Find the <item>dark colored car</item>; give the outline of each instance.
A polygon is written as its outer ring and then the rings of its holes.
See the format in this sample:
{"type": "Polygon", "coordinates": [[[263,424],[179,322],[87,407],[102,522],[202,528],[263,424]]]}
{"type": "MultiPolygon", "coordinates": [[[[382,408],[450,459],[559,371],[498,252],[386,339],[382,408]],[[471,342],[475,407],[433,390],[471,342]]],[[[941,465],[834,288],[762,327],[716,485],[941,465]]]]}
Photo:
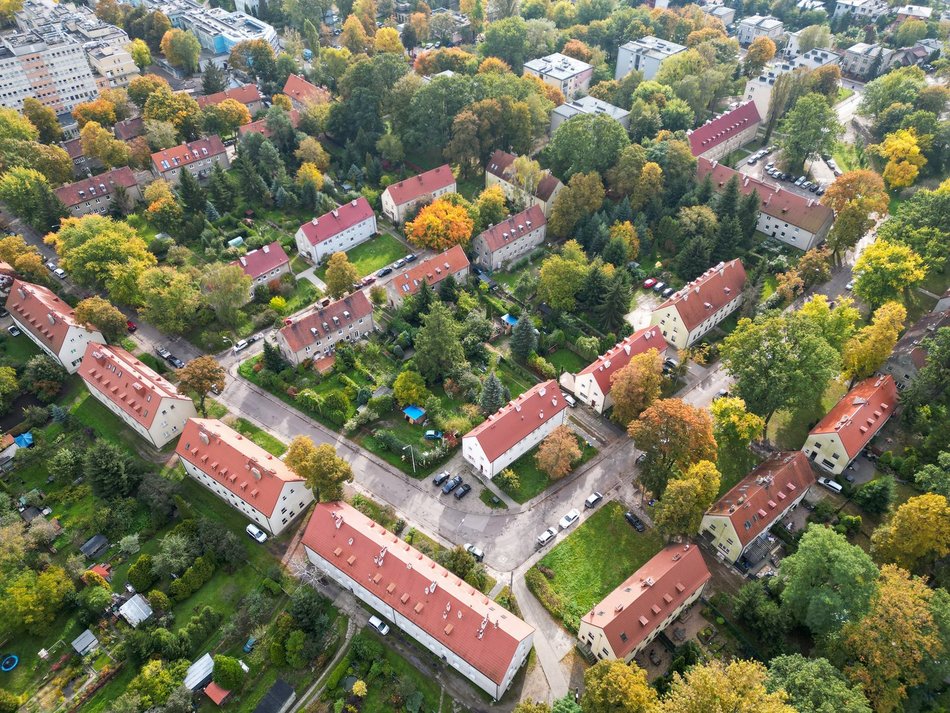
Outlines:
{"type": "Polygon", "coordinates": [[[636,515],[630,511],[626,511],[624,514],[624,517],[630,525],[634,527],[637,532],[645,532],[645,526],[643,522],[636,515]]]}
{"type": "Polygon", "coordinates": [[[414,254],[410,254],[408,255],[407,255],[403,258],[406,263],[410,263],[415,261],[416,260],[418,256],[414,254]]]}
{"type": "Polygon", "coordinates": [[[462,483],[462,477],[459,475],[455,475],[442,486],[442,494],[449,494],[462,483]]]}
{"type": "Polygon", "coordinates": [[[127,329],[130,333],[134,333],[137,329],[137,326],[135,322],[131,320],[127,320],[126,324],[127,328],[127,329]]]}
{"type": "Polygon", "coordinates": [[[177,369],[182,369],[185,365],[185,363],[173,354],[169,354],[166,358],[166,361],[170,363],[174,367],[177,369]]]}
{"type": "Polygon", "coordinates": [[[472,486],[467,483],[462,483],[455,492],[454,497],[458,500],[460,500],[472,490],[472,486]]]}
{"type": "Polygon", "coordinates": [[[392,273],[394,270],[390,267],[384,267],[377,272],[377,277],[379,278],[384,277],[392,273]]]}
{"type": "Polygon", "coordinates": [[[436,486],[442,486],[450,477],[450,473],[447,471],[442,471],[433,478],[433,484],[436,486]]]}

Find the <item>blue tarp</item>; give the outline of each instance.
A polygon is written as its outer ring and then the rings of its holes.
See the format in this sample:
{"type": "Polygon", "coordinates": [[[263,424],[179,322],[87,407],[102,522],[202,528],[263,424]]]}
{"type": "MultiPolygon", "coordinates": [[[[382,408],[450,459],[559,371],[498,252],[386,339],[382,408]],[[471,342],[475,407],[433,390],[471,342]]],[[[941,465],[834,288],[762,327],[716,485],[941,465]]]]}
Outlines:
{"type": "Polygon", "coordinates": [[[501,319],[510,326],[515,326],[518,322],[518,318],[515,317],[509,314],[505,314],[501,319]]]}
{"type": "Polygon", "coordinates": [[[421,419],[425,414],[425,410],[417,406],[411,405],[404,408],[403,412],[407,417],[413,421],[421,419]]]}
{"type": "Polygon", "coordinates": [[[28,432],[15,437],[14,441],[18,447],[23,448],[27,448],[31,447],[34,443],[34,439],[31,432],[28,432]]]}

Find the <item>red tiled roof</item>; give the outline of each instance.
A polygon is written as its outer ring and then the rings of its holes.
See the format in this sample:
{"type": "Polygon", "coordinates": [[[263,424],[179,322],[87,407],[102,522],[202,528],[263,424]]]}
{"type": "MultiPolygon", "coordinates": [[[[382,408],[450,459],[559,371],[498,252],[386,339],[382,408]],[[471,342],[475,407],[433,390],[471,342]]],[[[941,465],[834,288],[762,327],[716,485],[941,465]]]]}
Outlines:
{"type": "Polygon", "coordinates": [[[254,279],[267,274],[285,264],[289,263],[289,258],[278,240],[250,252],[229,264],[241,266],[246,275],[254,279]]]}
{"type": "Polygon", "coordinates": [[[893,413],[897,403],[897,392],[895,382],[890,375],[869,378],[854,386],[828,413],[810,432],[810,435],[837,433],[849,457],[853,459],[884,425],[893,413]]]}
{"type": "Polygon", "coordinates": [[[329,94],[326,89],[315,86],[298,75],[294,74],[290,74],[283,88],[283,93],[295,101],[303,103],[307,102],[322,103],[329,101],[329,94]]]}
{"type": "Polygon", "coordinates": [[[746,274],[743,266],[739,258],[726,263],[722,263],[709,269],[699,277],[675,293],[656,309],[663,309],[672,306],[676,308],[689,332],[723,306],[737,297],[745,286],[746,274]]]}
{"type": "MultiPolygon", "coordinates": [[[[756,191],[761,199],[760,211],[774,217],[813,233],[817,233],[825,224],[833,218],[833,211],[815,198],[808,198],[783,188],[743,174],[739,174],[739,190],[744,196],[756,191]]],[[[697,166],[697,176],[700,181],[710,174],[715,189],[721,190],[737,172],[726,166],[699,156],[697,166]]]]}
{"type": "MultiPolygon", "coordinates": [[[[266,138],[271,137],[271,131],[267,128],[267,119],[261,119],[238,127],[239,136],[243,136],[248,133],[260,133],[266,138]]],[[[295,129],[298,126],[300,117],[298,110],[293,109],[288,112],[292,125],[295,129]]]]}
{"type": "Polygon", "coordinates": [[[14,279],[6,303],[6,308],[21,325],[50,348],[55,353],[59,354],[71,326],[83,328],[90,332],[96,331],[91,327],[76,322],[74,309],[46,287],[14,279]]]}
{"type": "Polygon", "coordinates": [[[145,133],[144,120],[142,117],[136,117],[116,123],[113,128],[113,132],[117,138],[124,141],[128,141],[145,133]]]}
{"type": "Polygon", "coordinates": [[[671,544],[659,552],[609,594],[588,613],[582,617],[582,621],[603,630],[615,655],[621,660],[663,623],[665,619],[712,578],[698,547],[693,545],[671,544]]]}
{"type": "MultiPolygon", "coordinates": [[[[500,150],[495,150],[490,158],[486,167],[486,172],[496,176],[506,182],[510,182],[510,176],[508,170],[517,156],[500,150]]],[[[545,171],[535,190],[535,196],[542,201],[547,202],[561,183],[550,171],[545,171]]]]}
{"type": "Polygon", "coordinates": [[[108,564],[99,563],[90,568],[89,571],[97,574],[107,581],[111,581],[112,571],[112,567],[108,564]]]}
{"type": "Polygon", "coordinates": [[[502,682],[522,641],[534,635],[532,627],[346,503],[317,503],[302,539],[304,545],[350,579],[371,591],[385,603],[496,684],[502,682]]]}
{"type": "Polygon", "coordinates": [[[389,194],[397,206],[411,202],[421,197],[455,184],[456,180],[448,164],[443,165],[389,186],[384,190],[389,194]]]}
{"type": "Polygon", "coordinates": [[[152,154],[151,159],[156,172],[162,173],[193,162],[199,160],[206,159],[221,154],[226,153],[226,149],[218,135],[212,135],[187,144],[183,144],[152,154]],[[167,160],[169,167],[165,169],[160,162],[167,160]]]}
{"type": "Polygon", "coordinates": [[[733,110],[725,113],[709,121],[702,126],[688,133],[687,137],[689,142],[692,154],[698,156],[712,149],[736,135],[762,122],[754,102],[750,101],[733,110]]]}
{"type": "Polygon", "coordinates": [[[357,291],[324,307],[317,307],[299,317],[285,320],[285,326],[278,330],[293,351],[297,352],[349,324],[356,323],[359,319],[372,315],[372,306],[363,291],[357,291]]]}
{"type": "Polygon", "coordinates": [[[84,156],[81,139],[77,138],[61,142],[61,146],[67,153],[71,160],[75,160],[84,156]]]}
{"type": "Polygon", "coordinates": [[[550,380],[538,384],[511,401],[466,434],[463,438],[475,438],[491,463],[544,424],[562,412],[567,406],[556,381],[550,380]]]}
{"type": "Polygon", "coordinates": [[[534,205],[526,210],[505,219],[484,231],[478,236],[485,239],[490,252],[497,251],[546,224],[546,220],[540,206],[534,205]]]}
{"type": "Polygon", "coordinates": [[[189,398],[179,393],[174,386],[121,347],[89,343],[78,372],[89,388],[94,388],[142,426],[149,429],[159,413],[161,399],[166,398],[192,403],[189,398]]]}
{"type": "Polygon", "coordinates": [[[59,187],[53,191],[59,199],[67,208],[92,199],[111,196],[115,186],[120,185],[127,189],[136,185],[136,179],[131,169],[127,167],[121,167],[101,174],[59,187]]]}
{"type": "Polygon", "coordinates": [[[632,357],[654,348],[662,355],[668,346],[658,327],[654,326],[638,331],[624,339],[578,373],[578,376],[585,374],[592,374],[605,397],[611,391],[611,377],[631,361],[632,357]]]}
{"type": "Polygon", "coordinates": [[[361,197],[344,204],[322,215],[302,224],[299,229],[312,245],[317,245],[366,220],[374,215],[374,211],[365,197],[361,197]]]}
{"type": "Polygon", "coordinates": [[[195,97],[197,103],[202,110],[208,106],[216,105],[228,99],[233,99],[246,106],[255,102],[259,103],[262,99],[258,88],[255,84],[245,84],[240,87],[226,90],[208,95],[195,97]]]}
{"type": "Polygon", "coordinates": [[[212,478],[231,493],[268,517],[272,515],[279,501],[285,484],[291,482],[304,482],[284,462],[229,427],[219,420],[191,418],[186,423],[176,448],[176,454],[212,478]]]}
{"type": "Polygon", "coordinates": [[[423,280],[432,288],[451,274],[453,276],[469,267],[470,263],[461,246],[457,245],[439,254],[426,259],[410,267],[405,268],[392,279],[391,284],[400,296],[414,295],[421,287],[423,280]]]}
{"type": "Polygon", "coordinates": [[[815,477],[807,457],[802,451],[776,453],[760,464],[709,508],[706,514],[726,516],[730,519],[743,547],[769,528],[786,508],[789,502],[797,498],[815,482],[815,477]]]}
{"type": "Polygon", "coordinates": [[[222,705],[231,693],[229,690],[224,689],[213,681],[205,687],[204,692],[207,697],[218,706],[222,705]]]}

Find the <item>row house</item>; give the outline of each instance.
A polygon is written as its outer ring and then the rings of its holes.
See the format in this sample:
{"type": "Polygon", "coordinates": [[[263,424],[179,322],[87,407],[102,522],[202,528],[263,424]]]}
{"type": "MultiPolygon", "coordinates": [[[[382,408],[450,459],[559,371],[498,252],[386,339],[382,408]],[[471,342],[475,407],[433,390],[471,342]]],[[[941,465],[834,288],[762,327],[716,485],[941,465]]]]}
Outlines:
{"type": "Polygon", "coordinates": [[[731,564],[744,560],[752,567],[766,557],[774,544],[769,541],[768,530],[801,502],[808,490],[815,482],[815,477],[807,457],[800,451],[776,453],[760,464],[709,508],[702,518],[700,533],[716,552],[719,558],[731,564]]]}
{"type": "Polygon", "coordinates": [[[336,252],[345,252],[365,242],[374,236],[378,231],[375,213],[365,197],[359,197],[301,225],[295,235],[298,253],[317,265],[336,252]]]}
{"type": "Polygon", "coordinates": [[[653,36],[646,36],[621,45],[618,51],[618,57],[615,75],[615,80],[621,80],[632,71],[636,70],[642,73],[645,80],[651,80],[655,78],[664,62],[671,57],[686,50],[685,46],[653,36]]]}
{"type": "Polygon", "coordinates": [[[104,344],[105,340],[100,332],[90,325],[82,324],[76,320],[73,308],[46,287],[14,278],[5,305],[13,321],[40,349],[59,363],[71,374],[76,373],[89,344],[104,344]]]}
{"type": "Polygon", "coordinates": [[[598,660],[617,660],[629,663],[651,643],[685,611],[702,596],[712,576],[698,547],[687,544],[669,544],[643,565],[580,619],[577,636],[580,646],[598,660]]]}
{"type": "Polygon", "coordinates": [[[445,194],[457,192],[456,180],[448,164],[443,165],[389,186],[382,192],[380,200],[383,213],[395,224],[403,223],[412,209],[423,203],[429,202],[445,194]]]}
{"type": "Polygon", "coordinates": [[[228,99],[232,99],[245,106],[252,116],[263,109],[263,100],[256,84],[246,84],[239,87],[195,98],[198,105],[202,110],[210,106],[217,105],[228,99]]]}
{"type": "Polygon", "coordinates": [[[918,371],[926,365],[928,357],[928,338],[933,337],[939,328],[950,327],[950,309],[932,311],[922,317],[908,329],[895,346],[882,371],[894,378],[898,391],[908,387],[916,377],[918,371]]]}
{"type": "Polygon", "coordinates": [[[180,393],[173,385],[121,347],[89,343],[78,372],[91,394],[135,432],[158,450],[180,436],[189,418],[197,418],[197,413],[192,399],[180,393]]]}
{"type": "Polygon", "coordinates": [[[230,163],[226,148],[217,134],[157,152],[151,155],[153,174],[176,186],[180,179],[180,172],[186,168],[199,182],[209,177],[216,163],[224,169],[229,169],[230,163]]]}
{"type": "Polygon", "coordinates": [[[556,381],[550,380],[536,385],[511,401],[463,436],[462,447],[463,458],[481,475],[492,478],[539,443],[550,433],[567,420],[567,406],[556,381]]]}
{"type": "Polygon", "coordinates": [[[468,277],[470,266],[469,260],[461,246],[456,245],[439,254],[400,269],[386,285],[387,296],[390,306],[396,306],[403,300],[416,294],[425,282],[431,288],[437,288],[440,282],[450,277],[460,282],[468,277]]]}
{"type": "Polygon", "coordinates": [[[889,420],[897,404],[897,389],[894,379],[888,375],[871,377],[855,385],[825,416],[810,432],[802,450],[806,456],[824,470],[834,475],[840,475],[889,420]]]}
{"type": "Polygon", "coordinates": [[[575,58],[558,53],[554,53],[545,57],[534,59],[524,63],[524,73],[540,78],[544,83],[559,89],[568,101],[588,92],[593,72],[593,66],[575,58]]]}
{"type": "Polygon", "coordinates": [[[258,526],[275,536],[280,534],[298,517],[304,513],[315,498],[304,478],[300,477],[281,460],[219,420],[192,418],[187,421],[177,445],[176,452],[187,474],[233,508],[242,513],[258,526]]]}
{"type": "Polygon", "coordinates": [[[530,208],[507,218],[479,234],[472,243],[476,263],[490,271],[502,269],[535,249],[544,242],[546,234],[546,219],[541,207],[533,204],[530,208]]]}
{"type": "Polygon", "coordinates": [[[276,343],[283,356],[296,367],[308,359],[313,360],[333,355],[337,343],[343,341],[354,343],[368,336],[374,330],[373,307],[363,291],[357,291],[346,297],[323,306],[315,307],[299,315],[285,320],[285,325],[276,333],[276,343]]]}
{"type": "Polygon", "coordinates": [[[710,120],[697,129],[687,132],[687,139],[693,156],[706,158],[711,161],[719,160],[752,141],[755,137],[761,124],[761,117],[754,102],[749,101],[732,110],[710,120]]]}
{"type": "Polygon", "coordinates": [[[528,191],[514,182],[514,163],[517,157],[512,154],[499,150],[495,150],[487,163],[485,170],[485,188],[498,185],[505,194],[506,199],[520,210],[533,206],[539,206],[546,218],[550,217],[556,195],[563,189],[563,184],[549,171],[544,171],[537,185],[528,191]]]}
{"type": "Polygon", "coordinates": [[[95,214],[105,215],[109,213],[117,188],[123,189],[128,203],[126,207],[130,207],[142,199],[142,194],[134,174],[130,168],[122,167],[69,184],[64,185],[54,190],[55,194],[73,217],[95,214]]]}
{"type": "Polygon", "coordinates": [[[448,668],[455,671],[496,701],[501,699],[526,661],[533,644],[534,628],[354,508],[343,502],[317,503],[302,538],[308,560],[320,571],[427,650],[448,668]]]}
{"type": "Polygon", "coordinates": [[[252,282],[248,299],[253,299],[254,291],[258,286],[265,286],[274,281],[279,281],[283,275],[290,273],[290,259],[279,241],[274,242],[251,251],[229,264],[239,266],[247,276],[251,278],[252,282]]]}
{"type": "Polygon", "coordinates": [[[669,299],[654,310],[651,317],[651,326],[658,326],[667,342],[678,349],[684,349],[694,344],[741,306],[743,289],[745,285],[746,275],[743,265],[739,259],[716,265],[672,295],[669,299]]]}

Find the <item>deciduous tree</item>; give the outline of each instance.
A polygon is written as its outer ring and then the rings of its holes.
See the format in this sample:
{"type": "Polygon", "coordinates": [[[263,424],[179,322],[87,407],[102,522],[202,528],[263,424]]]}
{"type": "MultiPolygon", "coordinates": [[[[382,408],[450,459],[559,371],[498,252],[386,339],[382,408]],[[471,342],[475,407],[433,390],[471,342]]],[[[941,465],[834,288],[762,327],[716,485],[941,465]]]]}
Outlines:
{"type": "Polygon", "coordinates": [[[584,672],[585,691],[582,700],[582,707],[585,713],[650,713],[656,709],[658,699],[655,690],[647,683],[646,672],[635,663],[628,664],[618,660],[601,660],[584,672]]]}
{"type": "MultiPolygon", "coordinates": [[[[134,39],[126,46],[126,50],[128,51],[137,67],[142,71],[152,63],[152,59],[151,52],[147,44],[142,39],[134,39]]],[[[210,66],[216,66],[212,62],[210,66]]]]}
{"type": "Polygon", "coordinates": [[[722,397],[714,400],[710,406],[714,426],[713,431],[720,453],[720,457],[725,474],[731,478],[738,478],[750,469],[754,460],[749,447],[753,441],[760,439],[764,432],[765,422],[761,417],[746,410],[746,403],[739,397],[722,397]]]}
{"type": "Polygon", "coordinates": [[[140,298],[140,311],[144,318],[157,326],[161,330],[175,334],[182,334],[192,326],[195,313],[201,305],[201,294],[194,280],[189,274],[168,266],[148,268],[142,272],[138,280],[138,291],[140,298]]]}
{"type": "Polygon", "coordinates": [[[681,475],[670,479],[656,508],[653,520],[659,531],[668,538],[676,536],[690,536],[698,532],[703,515],[716,498],[720,484],[720,474],[713,462],[702,460],[693,464],[681,475]]]}
{"type": "Polygon", "coordinates": [[[38,573],[32,569],[24,568],[7,582],[5,589],[5,595],[0,602],[0,609],[15,629],[44,633],[49,630],[67,597],[75,590],[72,581],[61,567],[53,565],[38,573]]]}
{"type": "Polygon", "coordinates": [[[160,43],[160,49],[170,64],[184,71],[189,75],[197,71],[201,47],[197,37],[189,31],[174,28],[169,30],[164,34],[160,43]]]}
{"type": "Polygon", "coordinates": [[[872,214],[885,214],[889,203],[889,198],[880,175],[871,170],[858,170],[845,173],[835,179],[821,200],[823,204],[831,208],[836,213],[836,220],[829,234],[828,242],[835,257],[839,259],[846,249],[853,247],[875,222],[872,214]]]}
{"type": "Polygon", "coordinates": [[[799,311],[800,315],[814,324],[822,336],[836,351],[841,352],[845,345],[852,336],[861,315],[850,298],[840,298],[833,308],[825,295],[817,294],[803,304],[799,311]]]}
{"type": "Polygon", "coordinates": [[[621,125],[610,117],[600,114],[579,114],[558,126],[547,149],[552,171],[566,180],[579,173],[593,173],[602,174],[612,167],[616,165],[623,149],[629,145],[629,138],[621,125]]]}
{"type": "Polygon", "coordinates": [[[329,259],[325,279],[329,293],[334,299],[338,299],[353,289],[353,285],[359,281],[359,274],[355,266],[351,264],[345,252],[335,252],[329,259]]]}
{"type": "Polygon", "coordinates": [[[901,243],[894,243],[883,240],[877,240],[865,249],[855,264],[854,271],[858,276],[854,283],[854,293],[873,307],[877,307],[890,300],[900,300],[908,289],[920,282],[926,277],[927,272],[922,258],[909,247],[901,243]]]}
{"type": "Polygon", "coordinates": [[[852,386],[857,380],[869,377],[880,369],[893,351],[903,327],[906,316],[906,309],[898,302],[888,302],[875,310],[871,323],[863,328],[843,345],[842,357],[843,365],[843,375],[851,380],[852,386]]]}
{"type": "Polygon", "coordinates": [[[405,224],[405,233],[410,242],[420,247],[427,247],[437,251],[442,251],[457,245],[466,245],[472,236],[474,221],[463,206],[454,204],[444,199],[437,199],[421,209],[415,219],[405,224]]]}
{"type": "Polygon", "coordinates": [[[165,89],[171,91],[168,82],[163,77],[153,74],[144,74],[131,79],[127,88],[129,99],[142,110],[150,96],[161,89],[165,89]]]}
{"type": "Polygon", "coordinates": [[[238,265],[212,265],[204,273],[201,280],[201,288],[204,301],[214,312],[218,320],[224,325],[232,325],[236,324],[239,308],[248,302],[251,294],[252,281],[238,265]]]}
{"type": "Polygon", "coordinates": [[[577,437],[569,427],[563,425],[556,428],[544,438],[539,447],[535,458],[538,468],[548,475],[551,480],[558,480],[571,472],[573,465],[581,456],[581,451],[578,445],[577,437]]]}
{"type": "Polygon", "coordinates": [[[919,572],[928,571],[936,560],[950,553],[950,506],[945,496],[934,493],[928,493],[910,499],[901,505],[890,520],[882,525],[874,532],[872,540],[873,550],[879,560],[896,563],[900,567],[919,572]]]}
{"type": "Polygon", "coordinates": [[[588,267],[586,256],[576,241],[571,240],[566,243],[560,254],[550,256],[542,262],[539,275],[538,294],[541,299],[554,309],[568,312],[574,308],[577,294],[581,288],[587,275],[588,267]]]}
{"type": "Polygon", "coordinates": [[[89,121],[81,130],[80,135],[83,151],[85,155],[98,160],[107,168],[111,168],[128,165],[131,158],[131,150],[126,142],[116,139],[112,133],[95,121],[89,121]]]}
{"type": "Polygon", "coordinates": [[[860,687],[851,685],[841,673],[825,658],[807,658],[799,654],[778,656],[770,661],[766,687],[773,692],[784,690],[789,696],[788,702],[800,713],[872,713],[868,703],[860,687]]]}
{"type": "Polygon", "coordinates": [[[431,394],[426,387],[425,381],[418,372],[406,369],[400,373],[393,384],[393,394],[398,404],[403,407],[411,405],[424,405],[431,394]]]}
{"type": "Polygon", "coordinates": [[[843,130],[837,119],[834,109],[830,106],[824,96],[812,92],[799,99],[791,110],[787,112],[781,126],[784,136],[782,140],[783,158],[795,172],[802,167],[806,158],[813,153],[827,153],[833,149],[838,137],[843,130]]]}
{"type": "Polygon", "coordinates": [[[787,697],[782,691],[770,692],[766,686],[767,671],[762,664],[754,661],[737,660],[727,665],[715,659],[708,663],[695,666],[684,675],[676,673],[669,691],[658,709],[662,713],[730,713],[741,710],[753,710],[759,713],[796,713],[795,709],[786,703],[787,697]]]}
{"type": "Polygon", "coordinates": [[[179,382],[184,389],[197,395],[199,400],[198,409],[202,415],[206,415],[206,398],[213,388],[219,392],[224,389],[225,381],[225,370],[214,357],[205,355],[191,360],[178,372],[179,382]]]}
{"type": "Polygon", "coordinates": [[[567,237],[573,230],[579,221],[600,210],[606,195],[599,174],[594,172],[584,174],[580,173],[573,175],[569,182],[558,194],[554,201],[548,227],[558,236],[567,237]]]}
{"type": "Polygon", "coordinates": [[[883,171],[883,177],[890,188],[902,188],[912,185],[918,176],[920,168],[928,162],[921,149],[919,139],[914,129],[901,129],[886,136],[882,143],[868,148],[887,161],[883,171]]]}
{"type": "Polygon", "coordinates": [[[54,227],[59,219],[66,214],[62,204],[52,190],[46,177],[37,170],[16,166],[0,176],[0,199],[8,208],[28,225],[38,231],[45,231],[54,227]]]}
{"type": "Polygon", "coordinates": [[[754,77],[759,74],[764,66],[775,56],[776,46],[774,42],[770,38],[763,36],[755,38],[750,45],[744,59],[744,69],[747,77],[754,77]]]}
{"type": "Polygon", "coordinates": [[[44,144],[50,144],[59,140],[62,135],[62,130],[55,112],[51,108],[44,105],[34,97],[28,96],[23,99],[23,114],[37,130],[39,141],[44,144]]]}
{"type": "Polygon", "coordinates": [[[305,436],[298,436],[291,443],[284,460],[293,471],[305,479],[319,501],[328,502],[340,500],[343,495],[343,483],[353,481],[352,470],[347,462],[339,457],[331,444],[322,444],[316,447],[312,440],[305,436]]]}
{"type": "Polygon", "coordinates": [[[613,373],[610,378],[610,396],[613,402],[612,420],[624,427],[636,418],[660,396],[663,381],[662,366],[662,357],[656,349],[652,348],[641,354],[634,355],[627,365],[613,373]]]}

